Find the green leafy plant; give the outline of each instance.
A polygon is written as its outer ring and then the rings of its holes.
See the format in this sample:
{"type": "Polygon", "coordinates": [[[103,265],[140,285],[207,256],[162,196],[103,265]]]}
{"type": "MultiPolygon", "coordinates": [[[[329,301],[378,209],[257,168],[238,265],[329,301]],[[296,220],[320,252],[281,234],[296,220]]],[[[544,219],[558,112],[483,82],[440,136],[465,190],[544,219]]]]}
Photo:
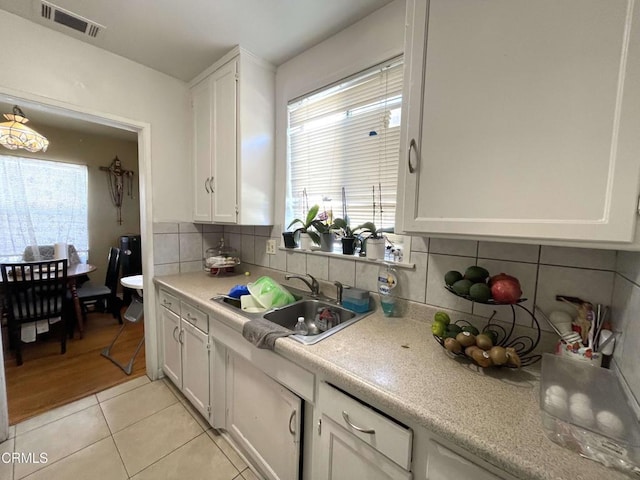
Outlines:
{"type": "Polygon", "coordinates": [[[393,233],[393,227],[383,228],[377,229],[373,222],[366,222],[354,229],[354,233],[355,232],[359,231],[363,233],[369,233],[369,236],[366,238],[377,239],[382,238],[384,233],[393,233]]]}
{"type": "Polygon", "coordinates": [[[351,238],[355,236],[355,232],[351,228],[347,219],[340,218],[336,218],[333,223],[330,227],[333,230],[338,230],[343,238],[351,238]]]}
{"type": "Polygon", "coordinates": [[[316,218],[318,215],[319,205],[315,204],[308,211],[306,217],[304,221],[298,218],[295,219],[289,224],[288,229],[289,229],[295,225],[299,224],[302,226],[295,230],[295,232],[306,233],[310,236],[315,243],[319,243],[320,239],[317,231],[311,230],[312,226],[316,230],[318,230],[319,225],[323,222],[316,218]]]}

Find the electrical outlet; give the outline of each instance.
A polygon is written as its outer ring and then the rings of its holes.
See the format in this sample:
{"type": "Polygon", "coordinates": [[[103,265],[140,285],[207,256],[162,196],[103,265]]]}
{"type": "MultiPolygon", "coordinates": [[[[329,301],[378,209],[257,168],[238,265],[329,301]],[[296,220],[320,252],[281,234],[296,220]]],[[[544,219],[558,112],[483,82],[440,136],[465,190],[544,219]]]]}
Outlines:
{"type": "Polygon", "coordinates": [[[276,240],[274,239],[268,239],[266,245],[266,253],[271,255],[275,255],[276,253],[276,240]]]}

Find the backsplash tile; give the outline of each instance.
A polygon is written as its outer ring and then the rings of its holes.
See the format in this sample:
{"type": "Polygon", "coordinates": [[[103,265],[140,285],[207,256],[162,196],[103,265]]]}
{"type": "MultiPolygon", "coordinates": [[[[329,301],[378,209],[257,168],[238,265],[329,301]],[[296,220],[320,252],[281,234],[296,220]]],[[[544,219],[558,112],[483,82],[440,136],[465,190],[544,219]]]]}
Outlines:
{"type": "MultiPolygon", "coordinates": [[[[611,271],[593,270],[580,268],[539,265],[538,286],[536,294],[536,304],[548,315],[555,310],[563,310],[575,316],[577,312],[568,303],[555,300],[556,295],[576,296],[595,305],[599,303],[610,306],[613,296],[613,282],[615,273],[611,271]]],[[[543,320],[540,324],[543,329],[550,330],[549,326],[543,320]]]]}
{"type": "Polygon", "coordinates": [[[243,234],[241,237],[241,246],[240,255],[241,261],[248,263],[255,264],[255,236],[253,235],[243,234]]]}
{"type": "Polygon", "coordinates": [[[154,233],[153,237],[154,259],[154,264],[165,264],[179,262],[179,234],[167,234],[163,233],[157,234],[154,233]]]}
{"type": "Polygon", "coordinates": [[[306,272],[311,275],[320,280],[329,280],[329,256],[311,255],[306,255],[306,272]]]}
{"type": "Polygon", "coordinates": [[[470,240],[447,239],[441,238],[431,238],[429,242],[429,252],[437,254],[457,255],[462,256],[476,257],[478,248],[478,242],[470,240]]]}
{"type": "Polygon", "coordinates": [[[538,262],[540,248],[538,245],[518,244],[514,244],[502,242],[492,242],[480,241],[478,245],[478,258],[502,260],[534,263],[538,262]]]}
{"type": "MultiPolygon", "coordinates": [[[[254,244],[254,263],[259,266],[268,267],[269,265],[269,259],[270,255],[266,253],[266,248],[268,237],[256,236],[254,244]]],[[[241,257],[241,261],[244,263],[248,263],[247,260],[241,257]]]]}
{"type": "Polygon", "coordinates": [[[298,254],[291,251],[287,251],[286,260],[286,271],[290,273],[306,275],[306,254],[298,254]]]}
{"type": "Polygon", "coordinates": [[[338,281],[346,285],[355,285],[355,261],[333,257],[329,257],[329,279],[331,282],[338,281]]]}
{"type": "Polygon", "coordinates": [[[617,257],[616,273],[618,273],[637,285],[640,285],[640,252],[635,252],[619,251],[617,257]]]}
{"type": "MultiPolygon", "coordinates": [[[[618,336],[615,354],[616,361],[636,398],[640,398],[640,371],[637,367],[640,348],[640,253],[465,240],[455,240],[414,236],[411,240],[411,252],[405,252],[405,257],[417,265],[414,270],[399,269],[400,285],[398,293],[400,297],[456,311],[459,317],[473,313],[487,318],[494,309],[458,298],[444,289],[443,275],[450,270],[464,271],[468,266],[477,264],[488,269],[491,274],[503,272],[516,276],[522,284],[526,307],[532,309],[534,302],[547,313],[557,308],[574,313],[571,307],[555,300],[555,294],[578,296],[593,303],[612,304],[611,319],[618,336]]],[[[167,223],[155,223],[153,236],[155,275],[164,275],[201,270],[205,249],[218,246],[220,237],[224,235],[226,243],[241,252],[242,263],[266,266],[279,271],[313,275],[320,280],[336,281],[375,292],[380,264],[354,260],[347,257],[308,254],[300,251],[277,249],[275,255],[266,255],[266,240],[273,237],[281,245],[281,226],[259,226],[253,227],[167,223]],[[202,250],[197,253],[198,236],[202,250]]],[[[499,316],[507,320],[509,307],[496,308],[499,316]]],[[[518,323],[527,324],[528,320],[518,313],[518,323]]],[[[549,329],[543,319],[538,319],[542,329],[549,329]]]]}
{"type": "Polygon", "coordinates": [[[200,260],[201,261],[203,257],[202,253],[203,247],[203,238],[201,233],[179,233],[180,262],[184,262],[200,260]]]}
{"type": "Polygon", "coordinates": [[[616,269],[616,252],[609,250],[603,250],[548,246],[541,246],[540,264],[563,266],[578,267],[593,269],[612,270],[616,269]]]}

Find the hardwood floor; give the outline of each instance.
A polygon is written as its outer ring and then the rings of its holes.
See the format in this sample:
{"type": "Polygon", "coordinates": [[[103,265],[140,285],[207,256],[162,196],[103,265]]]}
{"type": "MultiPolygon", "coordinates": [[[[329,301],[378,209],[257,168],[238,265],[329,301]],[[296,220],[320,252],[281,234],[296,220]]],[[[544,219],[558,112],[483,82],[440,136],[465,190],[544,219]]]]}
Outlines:
{"type": "MultiPolygon", "coordinates": [[[[2,330],[4,347],[9,417],[9,423],[13,425],[33,416],[119,384],[145,374],[145,352],[143,347],[136,358],[131,375],[127,375],[109,360],[100,355],[101,350],[110,344],[120,327],[117,321],[110,314],[90,313],[85,326],[85,335],[83,339],[68,339],[66,355],[61,355],[59,337],[56,332],[49,338],[39,337],[35,343],[23,344],[23,365],[18,367],[13,352],[9,350],[6,340],[6,328],[2,330]]],[[[140,339],[144,335],[143,322],[136,324],[128,324],[112,350],[112,355],[118,360],[124,363],[131,357],[140,339]]]]}

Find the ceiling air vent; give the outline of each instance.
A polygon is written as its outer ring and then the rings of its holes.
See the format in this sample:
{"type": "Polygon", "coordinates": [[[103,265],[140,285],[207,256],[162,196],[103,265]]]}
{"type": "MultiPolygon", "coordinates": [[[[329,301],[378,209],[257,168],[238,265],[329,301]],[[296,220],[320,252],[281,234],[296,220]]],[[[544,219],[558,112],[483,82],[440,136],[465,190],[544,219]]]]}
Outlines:
{"type": "Polygon", "coordinates": [[[101,30],[106,27],[46,1],[42,0],[41,3],[41,16],[45,19],[67,27],[94,38],[98,35],[101,30]]]}

